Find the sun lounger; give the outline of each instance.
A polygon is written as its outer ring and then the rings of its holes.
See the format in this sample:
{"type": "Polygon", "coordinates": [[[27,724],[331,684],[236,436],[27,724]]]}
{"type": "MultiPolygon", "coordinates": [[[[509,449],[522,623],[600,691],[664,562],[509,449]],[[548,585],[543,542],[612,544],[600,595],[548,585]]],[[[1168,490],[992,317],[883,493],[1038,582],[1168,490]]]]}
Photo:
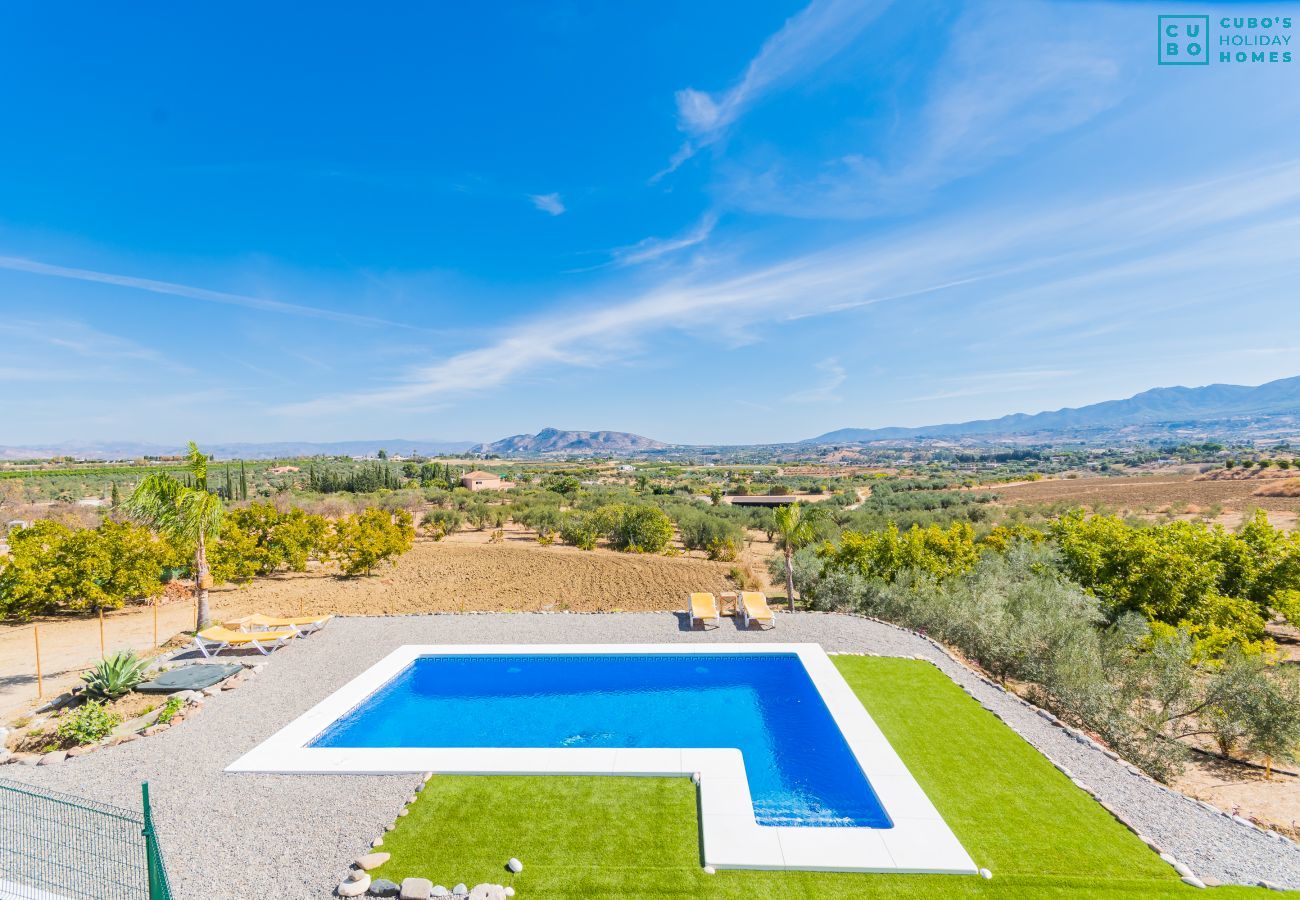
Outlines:
{"type": "Polygon", "coordinates": [[[770,628],[774,626],[774,616],[764,594],[760,592],[745,591],[740,594],[739,610],[745,627],[749,627],[751,623],[756,622],[762,627],[770,628]]]}
{"type": "Polygon", "coordinates": [[[706,627],[711,624],[716,627],[720,616],[717,600],[712,593],[704,592],[690,594],[689,603],[690,607],[689,611],[691,628],[697,622],[706,627]]]}
{"type": "Polygon", "coordinates": [[[193,639],[192,648],[197,650],[206,658],[211,658],[225,649],[251,647],[266,655],[272,650],[282,646],[297,635],[291,630],[247,632],[236,631],[222,626],[213,626],[197,633],[193,639]]]}
{"type": "Polygon", "coordinates": [[[302,636],[322,629],[333,617],[332,615],[279,618],[256,613],[223,623],[226,628],[244,632],[252,632],[278,630],[290,630],[302,636]]]}

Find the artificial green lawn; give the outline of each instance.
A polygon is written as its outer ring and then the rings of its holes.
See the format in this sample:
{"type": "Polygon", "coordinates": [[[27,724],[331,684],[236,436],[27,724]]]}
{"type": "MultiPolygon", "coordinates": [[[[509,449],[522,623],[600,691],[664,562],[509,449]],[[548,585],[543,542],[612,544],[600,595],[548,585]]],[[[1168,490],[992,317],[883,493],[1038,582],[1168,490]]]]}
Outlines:
{"type": "MultiPolygon", "coordinates": [[[[373,874],[399,882],[407,876],[427,877],[441,884],[492,882],[515,885],[519,897],[745,897],[1151,897],[1205,895],[1181,883],[1174,871],[1009,728],[975,702],[934,666],[920,661],[869,657],[834,657],[837,666],[979,867],[989,867],[994,877],[792,872],[724,871],[709,876],[701,870],[696,789],[686,778],[434,776],[383,845],[393,858],[373,874]],[[525,862],[524,872],[513,876],[503,865],[513,855],[525,862]]],[[[1227,887],[1210,889],[1214,897],[1276,896],[1260,889],[1227,887]]]]}

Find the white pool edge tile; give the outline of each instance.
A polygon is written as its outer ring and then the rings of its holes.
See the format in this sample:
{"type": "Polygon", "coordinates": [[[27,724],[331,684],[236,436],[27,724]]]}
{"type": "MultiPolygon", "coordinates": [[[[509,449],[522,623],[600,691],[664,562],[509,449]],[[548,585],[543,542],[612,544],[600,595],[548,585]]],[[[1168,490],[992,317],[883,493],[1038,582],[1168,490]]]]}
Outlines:
{"type": "Polygon", "coordinates": [[[717,868],[975,874],[976,866],[820,645],[805,643],[778,644],[642,644],[406,645],[398,648],[227,767],[226,771],[289,774],[392,774],[430,771],[445,774],[510,775],[573,774],[586,775],[701,776],[700,816],[704,863],[717,868]],[[879,798],[895,826],[888,829],[821,827],[775,827],[759,825],[754,819],[741,751],[733,748],[317,748],[308,746],[317,735],[397,675],[418,657],[436,655],[730,654],[797,654],[870,783],[892,786],[879,798]],[[737,785],[743,786],[743,803],[737,785]]]}

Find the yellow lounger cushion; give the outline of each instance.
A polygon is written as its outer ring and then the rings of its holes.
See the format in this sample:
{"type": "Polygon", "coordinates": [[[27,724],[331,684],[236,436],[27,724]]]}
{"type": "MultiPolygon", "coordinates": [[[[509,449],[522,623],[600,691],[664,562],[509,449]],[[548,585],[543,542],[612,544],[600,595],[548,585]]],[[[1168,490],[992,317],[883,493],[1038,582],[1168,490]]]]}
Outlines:
{"type": "Polygon", "coordinates": [[[690,597],[691,611],[696,618],[715,618],[718,614],[716,600],[712,593],[692,593],[690,597]]]}
{"type": "Polygon", "coordinates": [[[237,621],[241,623],[270,628],[287,628],[295,626],[322,625],[332,619],[332,615],[277,618],[257,613],[244,617],[237,621]]]}
{"type": "Polygon", "coordinates": [[[742,592],[741,597],[748,618],[760,621],[769,621],[774,617],[763,592],[742,592]]]}
{"type": "Polygon", "coordinates": [[[212,642],[222,642],[230,644],[244,644],[256,642],[273,642],[279,640],[293,638],[296,634],[292,631],[241,632],[218,626],[209,628],[199,632],[198,636],[204,640],[212,642]]]}

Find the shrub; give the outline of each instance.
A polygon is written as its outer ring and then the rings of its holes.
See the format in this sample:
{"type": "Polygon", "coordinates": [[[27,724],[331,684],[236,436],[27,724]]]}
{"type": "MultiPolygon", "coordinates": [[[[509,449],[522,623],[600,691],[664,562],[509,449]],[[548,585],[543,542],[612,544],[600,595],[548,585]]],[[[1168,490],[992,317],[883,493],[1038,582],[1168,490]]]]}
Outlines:
{"type": "Polygon", "coordinates": [[[843,534],[838,546],[826,546],[820,553],[828,566],[851,569],[865,576],[891,581],[904,570],[915,570],[940,579],[970,571],[980,557],[971,526],[964,523],[954,523],[945,530],[933,524],[924,528],[914,526],[903,534],[892,524],[883,530],[869,533],[848,531],[843,534]]]}
{"type": "Polygon", "coordinates": [[[535,506],[528,509],[520,515],[519,522],[537,533],[539,537],[550,537],[560,530],[562,523],[561,513],[558,507],[546,505],[548,506],[535,506]]]}
{"type": "Polygon", "coordinates": [[[24,620],[37,613],[121,608],[127,600],[155,596],[163,590],[161,575],[168,561],[169,549],[144,527],[107,520],[94,529],[74,529],[52,521],[41,519],[28,528],[16,529],[9,534],[10,552],[0,565],[0,616],[24,620]]]}
{"type": "Polygon", "coordinates": [[[133,651],[123,650],[115,653],[99,662],[95,667],[80,676],[86,685],[87,696],[100,699],[116,699],[130,692],[143,680],[148,664],[147,660],[141,659],[133,651]]]}
{"type": "Polygon", "coordinates": [[[89,699],[67,716],[57,727],[56,734],[64,742],[80,746],[97,742],[108,736],[123,720],[121,715],[105,707],[102,701],[89,699]]]}
{"type": "Polygon", "coordinates": [[[709,552],[712,559],[733,559],[744,541],[744,530],[738,523],[714,513],[687,507],[677,517],[678,529],[684,546],[689,549],[709,552]]]}
{"type": "Polygon", "coordinates": [[[673,537],[673,525],[667,514],[656,506],[620,505],[605,507],[600,511],[608,525],[608,535],[611,545],[616,549],[627,552],[660,553],[668,547],[673,537]]]}
{"type": "Polygon", "coordinates": [[[427,529],[431,537],[435,540],[440,540],[448,534],[455,533],[460,527],[462,520],[461,512],[451,509],[434,509],[425,513],[421,521],[423,526],[427,529]]]}
{"type": "Polygon", "coordinates": [[[414,529],[410,513],[403,509],[391,515],[381,510],[371,508],[357,515],[346,517],[335,522],[330,542],[330,551],[347,575],[371,574],[380,563],[391,561],[411,549],[414,539],[414,529]]]}
{"type": "Polygon", "coordinates": [[[179,697],[171,697],[166,701],[155,720],[156,724],[168,724],[176,714],[184,705],[184,701],[179,697]]]}
{"type": "Polygon", "coordinates": [[[564,517],[560,529],[560,537],[564,542],[584,550],[590,550],[595,549],[600,534],[595,516],[587,512],[575,511],[569,513],[564,517]]]}

